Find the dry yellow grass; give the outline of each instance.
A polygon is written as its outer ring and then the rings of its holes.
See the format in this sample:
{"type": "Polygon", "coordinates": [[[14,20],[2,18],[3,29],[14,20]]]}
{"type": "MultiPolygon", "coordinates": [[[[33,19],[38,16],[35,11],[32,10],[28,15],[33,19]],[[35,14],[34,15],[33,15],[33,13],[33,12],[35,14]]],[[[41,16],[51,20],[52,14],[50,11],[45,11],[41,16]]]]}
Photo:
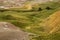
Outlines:
{"type": "Polygon", "coordinates": [[[60,22],[60,11],[58,11],[56,12],[51,15],[45,20],[43,24],[42,24],[45,29],[45,31],[48,31],[50,33],[56,32],[59,28],[60,22]]]}

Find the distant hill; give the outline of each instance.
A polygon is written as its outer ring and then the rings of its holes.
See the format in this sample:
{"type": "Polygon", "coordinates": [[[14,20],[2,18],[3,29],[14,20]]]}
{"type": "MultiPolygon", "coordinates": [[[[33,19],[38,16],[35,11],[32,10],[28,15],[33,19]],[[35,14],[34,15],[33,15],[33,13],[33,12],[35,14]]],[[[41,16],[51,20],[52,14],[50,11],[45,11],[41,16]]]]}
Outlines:
{"type": "Polygon", "coordinates": [[[30,2],[35,3],[43,3],[52,1],[55,2],[59,2],[60,0],[0,0],[0,4],[4,4],[2,5],[8,4],[6,5],[10,4],[13,5],[11,4],[16,5],[17,5],[17,6],[21,4],[25,4],[23,3],[26,2],[32,3],[30,2]]]}
{"type": "Polygon", "coordinates": [[[50,2],[59,2],[60,0],[55,0],[57,1],[53,0],[0,0],[0,8],[6,8],[4,9],[15,8],[20,8],[25,6],[28,5],[32,6],[32,5],[45,3],[50,2]]]}

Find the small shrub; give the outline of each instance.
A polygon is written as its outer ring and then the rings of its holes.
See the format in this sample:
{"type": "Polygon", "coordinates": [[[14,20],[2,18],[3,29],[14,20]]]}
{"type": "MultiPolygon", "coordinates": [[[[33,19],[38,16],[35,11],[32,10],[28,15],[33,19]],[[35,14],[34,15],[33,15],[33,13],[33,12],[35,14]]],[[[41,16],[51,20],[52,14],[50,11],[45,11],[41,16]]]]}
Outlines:
{"type": "Polygon", "coordinates": [[[0,10],[0,12],[4,12],[4,10],[0,10]]]}
{"type": "Polygon", "coordinates": [[[46,7],[47,10],[53,9],[50,7],[46,7]]]}
{"type": "Polygon", "coordinates": [[[39,8],[38,11],[42,11],[42,8],[39,8]]]}

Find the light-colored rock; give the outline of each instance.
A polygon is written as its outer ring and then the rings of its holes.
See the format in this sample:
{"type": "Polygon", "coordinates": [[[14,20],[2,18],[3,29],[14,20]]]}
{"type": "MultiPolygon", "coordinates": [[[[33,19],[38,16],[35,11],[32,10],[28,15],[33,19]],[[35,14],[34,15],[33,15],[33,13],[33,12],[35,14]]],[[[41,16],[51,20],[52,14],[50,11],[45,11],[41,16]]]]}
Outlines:
{"type": "Polygon", "coordinates": [[[29,40],[28,33],[23,31],[12,24],[5,22],[0,22],[0,40],[29,40]]]}

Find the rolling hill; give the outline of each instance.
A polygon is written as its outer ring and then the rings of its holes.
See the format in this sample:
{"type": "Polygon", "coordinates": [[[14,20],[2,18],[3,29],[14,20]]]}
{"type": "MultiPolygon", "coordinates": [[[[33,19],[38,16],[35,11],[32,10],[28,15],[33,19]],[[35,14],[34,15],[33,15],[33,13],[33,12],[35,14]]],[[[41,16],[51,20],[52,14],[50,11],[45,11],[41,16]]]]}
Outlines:
{"type": "MultiPolygon", "coordinates": [[[[47,39],[46,40],[48,40],[48,38],[49,37],[48,34],[52,34],[55,33],[60,30],[60,11],[57,10],[60,10],[60,3],[57,2],[48,2],[43,4],[39,4],[39,8],[35,6],[36,8],[34,8],[32,7],[33,11],[30,11],[30,10],[28,11],[27,9],[25,12],[24,10],[20,10],[19,8],[18,9],[15,9],[13,8],[13,9],[4,10],[4,9],[3,10],[0,10],[0,23],[2,21],[2,22],[9,22],[20,28],[25,31],[39,35],[40,37],[38,37],[38,39],[35,40],[40,40],[41,39],[41,40],[44,39],[45,40],[44,38],[46,38],[47,37],[47,39]],[[41,8],[41,10],[38,9],[41,8]],[[42,36],[44,36],[42,37],[42,36]],[[39,39],[39,38],[41,38],[39,39]],[[56,11],[57,11],[57,12],[56,11]]],[[[53,40],[53,39],[49,38],[49,40],[50,40],[50,39],[53,40]]],[[[60,36],[57,36],[60,37],[60,36]]],[[[10,25],[10,24],[9,24],[10,25]]],[[[13,27],[14,28],[14,27],[13,27]]]]}

